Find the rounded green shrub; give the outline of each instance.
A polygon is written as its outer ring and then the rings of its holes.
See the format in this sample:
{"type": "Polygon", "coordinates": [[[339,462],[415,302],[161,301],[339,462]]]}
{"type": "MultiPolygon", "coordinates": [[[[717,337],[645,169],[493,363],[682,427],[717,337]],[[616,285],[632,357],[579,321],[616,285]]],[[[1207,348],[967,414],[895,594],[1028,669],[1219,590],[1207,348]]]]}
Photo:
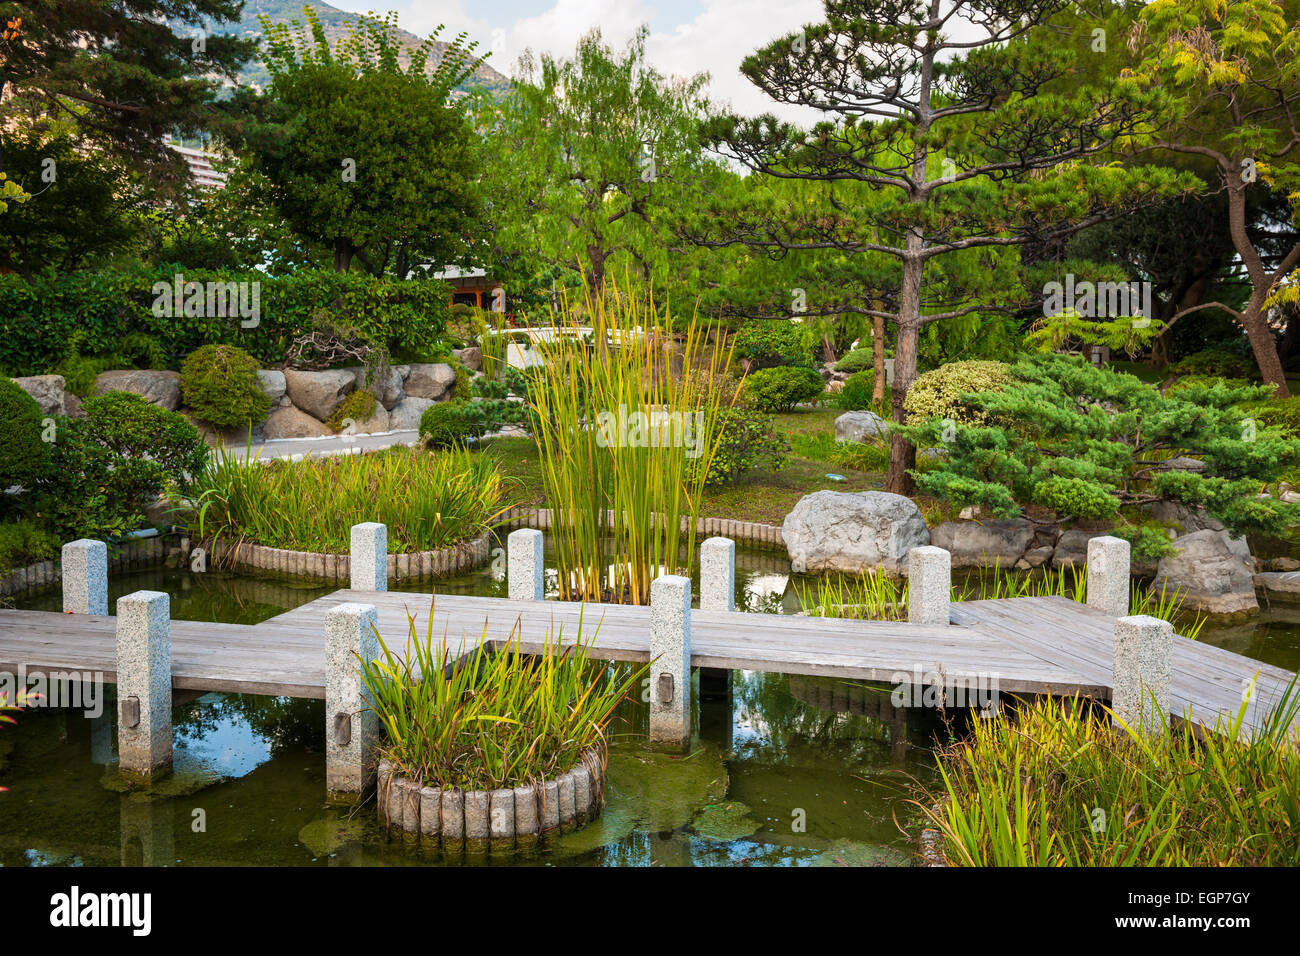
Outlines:
{"type": "Polygon", "coordinates": [[[857,410],[871,408],[874,383],[874,369],[867,369],[853,374],[845,381],[837,397],[837,403],[840,408],[847,410],[857,410]]]}
{"type": "Polygon", "coordinates": [[[1012,382],[1010,367],[1003,362],[984,360],[970,360],[950,363],[920,375],[907,392],[903,405],[910,421],[919,422],[936,418],[953,420],[963,424],[979,424],[986,421],[987,415],[961,401],[962,394],[986,391],[995,391],[1012,382]]]}
{"type": "Polygon", "coordinates": [[[847,353],[834,365],[835,371],[853,373],[874,369],[874,358],[873,351],[869,346],[858,348],[847,353]]]}
{"type": "Polygon", "coordinates": [[[217,429],[223,430],[258,423],[265,419],[270,409],[270,398],[263,389],[257,374],[258,362],[247,352],[235,346],[215,344],[202,346],[187,357],[181,366],[181,387],[183,402],[192,409],[195,417],[217,429]]]}
{"type": "Polygon", "coordinates": [[[1246,356],[1220,349],[1209,349],[1190,354],[1169,368],[1172,373],[1182,376],[1192,375],[1234,379],[1250,379],[1258,376],[1255,364],[1246,356]]]}
{"type": "Polygon", "coordinates": [[[43,438],[43,414],[38,403],[19,386],[9,379],[0,379],[0,491],[15,485],[28,486],[34,480],[47,472],[50,464],[50,446],[43,438]]]}
{"type": "Polygon", "coordinates": [[[1279,427],[1293,437],[1300,437],[1300,396],[1293,396],[1283,399],[1274,399],[1250,403],[1242,407],[1244,412],[1261,425],[1279,427]]]}
{"type": "Polygon", "coordinates": [[[333,430],[338,431],[344,428],[347,422],[358,423],[367,421],[374,415],[377,403],[375,396],[369,389],[359,389],[346,396],[327,420],[325,424],[333,430]]]}
{"type": "Polygon", "coordinates": [[[793,366],[779,366],[750,373],[744,380],[743,395],[746,403],[759,411],[775,412],[792,410],[796,404],[812,400],[824,391],[824,383],[820,375],[815,369],[793,366]]]}
{"type": "Polygon", "coordinates": [[[449,401],[435,404],[426,409],[420,419],[419,434],[424,445],[431,448],[445,448],[464,444],[471,438],[478,436],[478,422],[468,403],[457,401],[449,401]]]}

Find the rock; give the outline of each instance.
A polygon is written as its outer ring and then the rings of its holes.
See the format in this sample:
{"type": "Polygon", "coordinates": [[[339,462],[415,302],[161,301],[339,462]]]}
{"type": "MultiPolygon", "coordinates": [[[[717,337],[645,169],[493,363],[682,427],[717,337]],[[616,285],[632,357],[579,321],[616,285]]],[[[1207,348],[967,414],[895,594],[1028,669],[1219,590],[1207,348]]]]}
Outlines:
{"type": "Polygon", "coordinates": [[[300,409],[292,405],[274,410],[262,426],[264,440],[325,436],[333,434],[323,423],[300,409]]]}
{"type": "Polygon", "coordinates": [[[1289,557],[1280,557],[1272,560],[1271,565],[1271,570],[1279,572],[1300,571],[1300,561],[1289,557]]]}
{"type": "Polygon", "coordinates": [[[476,346],[471,346],[464,349],[453,350],[452,354],[454,358],[462,364],[469,370],[476,373],[482,369],[482,352],[480,348],[476,346]]]}
{"type": "Polygon", "coordinates": [[[276,370],[258,370],[257,375],[265,392],[274,404],[279,402],[286,394],[287,385],[284,372],[276,370]]]}
{"type": "Polygon", "coordinates": [[[888,422],[869,410],[845,412],[835,420],[836,439],[840,441],[864,442],[868,438],[885,436],[888,431],[888,422]]]}
{"type": "Polygon", "coordinates": [[[1180,591],[1186,607],[1218,614],[1258,611],[1252,565],[1231,546],[1226,535],[1217,531],[1204,529],[1177,537],[1172,543],[1175,553],[1160,560],[1152,587],[1158,592],[1166,587],[1170,593],[1180,591]]]}
{"type": "Polygon", "coordinates": [[[1223,524],[1211,516],[1202,508],[1193,508],[1178,502],[1160,501],[1148,505],[1147,509],[1157,521],[1163,524],[1180,526],[1185,534],[1206,529],[1218,531],[1224,528],[1223,524]]]}
{"type": "Polygon", "coordinates": [[[1203,473],[1206,468],[1205,462],[1187,457],[1181,456],[1166,461],[1162,467],[1166,470],[1174,470],[1198,473],[1203,473]]]}
{"type": "Polygon", "coordinates": [[[351,430],[350,434],[370,434],[389,431],[390,427],[390,415],[381,405],[376,404],[374,411],[368,420],[355,423],[351,430]]]}
{"type": "Polygon", "coordinates": [[[850,493],[819,491],[802,498],[784,520],[781,533],[794,569],[799,572],[834,571],[857,573],[873,570],[880,566],[893,575],[905,568],[905,557],[912,548],[930,543],[930,533],[915,503],[903,496],[881,491],[850,493]]]}
{"type": "Polygon", "coordinates": [[[379,404],[388,412],[404,398],[403,381],[401,374],[395,368],[389,367],[383,375],[379,375],[367,386],[366,381],[367,371],[363,366],[349,370],[354,373],[355,385],[357,389],[369,388],[375,395],[379,404]]]}
{"type": "Polygon", "coordinates": [[[77,395],[71,392],[66,392],[64,397],[66,410],[66,414],[70,417],[76,418],[80,418],[84,416],[82,401],[77,395]]]}
{"type": "Polygon", "coordinates": [[[1034,536],[1034,525],[1026,519],[1017,519],[976,522],[944,522],[931,532],[931,544],[951,552],[953,568],[994,566],[1012,568],[1024,555],[1034,536]]]}
{"type": "Polygon", "coordinates": [[[181,401],[180,384],[180,374],[172,371],[142,370],[116,370],[102,373],[94,380],[93,395],[101,396],[110,391],[122,391],[140,395],[151,403],[170,411],[178,410],[181,401]]]}
{"type": "Polygon", "coordinates": [[[1054,567],[1058,568],[1070,565],[1081,569],[1086,565],[1088,544],[1091,538],[1104,535],[1108,532],[1098,532],[1092,533],[1074,529],[1062,533],[1056,545],[1052,558],[1052,563],[1054,567]]]}
{"type": "Polygon", "coordinates": [[[1026,568],[1037,568],[1042,566],[1048,562],[1052,558],[1055,548],[1048,546],[1028,549],[1021,560],[1025,564],[1026,568]]]}
{"type": "Polygon", "coordinates": [[[1253,582],[1255,587],[1263,590],[1270,599],[1292,602],[1300,601],[1300,571],[1274,571],[1254,575],[1253,582]]]}
{"type": "Polygon", "coordinates": [[[393,367],[398,373],[404,382],[409,377],[410,371],[410,365],[398,365],[393,367]]]}
{"type": "Polygon", "coordinates": [[[292,401],[287,394],[281,396],[278,400],[278,407],[293,407],[292,401]]]}
{"type": "Polygon", "coordinates": [[[355,387],[356,381],[352,371],[344,369],[309,371],[288,370],[284,373],[288,395],[297,408],[321,421],[328,419],[342,401],[355,387]]]}
{"type": "Polygon", "coordinates": [[[418,430],[419,424],[424,411],[435,403],[432,399],[414,397],[408,395],[391,410],[389,417],[389,430],[418,430]]]}
{"type": "Polygon", "coordinates": [[[406,395],[436,401],[449,397],[449,393],[455,383],[455,371],[451,365],[443,363],[437,364],[414,364],[410,366],[410,372],[405,382],[406,395]]]}
{"type": "Polygon", "coordinates": [[[40,407],[43,414],[47,416],[61,416],[67,414],[66,401],[66,383],[61,375],[40,375],[36,376],[14,378],[14,382],[34,399],[40,407]]]}

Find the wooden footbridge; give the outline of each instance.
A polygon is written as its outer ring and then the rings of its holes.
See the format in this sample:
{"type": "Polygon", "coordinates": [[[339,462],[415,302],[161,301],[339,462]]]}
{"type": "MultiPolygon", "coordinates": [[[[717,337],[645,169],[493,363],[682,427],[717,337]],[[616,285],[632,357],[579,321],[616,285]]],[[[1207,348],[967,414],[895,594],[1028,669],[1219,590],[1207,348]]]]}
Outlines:
{"type": "MultiPolygon", "coordinates": [[[[1003,695],[1081,695],[1111,701],[1123,676],[1117,672],[1117,610],[1127,611],[1128,566],[1090,569],[1090,605],[1054,597],[948,602],[946,551],[923,549],[943,556],[942,578],[927,582],[925,564],[914,562],[911,575],[912,619],[934,623],[888,622],[746,613],[731,611],[735,549],[727,539],[711,538],[702,549],[700,608],[667,619],[663,603],[640,606],[541,601],[540,532],[523,531],[510,536],[511,598],[429,595],[362,588],[340,590],[255,625],[170,621],[170,686],[175,689],[328,698],[326,631],[331,610],[367,606],[387,646],[400,655],[412,620],[421,637],[431,621],[434,635],[469,651],[484,639],[499,647],[516,632],[525,652],[539,650],[550,639],[572,644],[580,634],[592,658],[643,663],[664,658],[652,671],[653,693],[673,699],[672,685],[654,683],[655,671],[675,675],[677,706],[690,695],[689,672],[671,664],[675,652],[684,666],[859,679],[894,684],[988,687],[1003,695]],[[517,542],[519,534],[539,537],[517,542]]],[[[1141,670],[1130,676],[1163,691],[1172,715],[1208,728],[1235,715],[1249,698],[1244,733],[1256,731],[1296,677],[1293,673],[1166,632],[1162,664],[1147,659],[1162,652],[1141,645],[1141,670]]],[[[0,610],[0,672],[102,674],[103,681],[120,683],[121,629],[117,618],[104,614],[0,610]]],[[[354,585],[366,573],[354,547],[354,585]]],[[[1124,618],[1145,624],[1151,634],[1158,623],[1149,618],[1124,618]]],[[[65,586],[80,587],[78,575],[65,573],[65,586]]],[[[689,580],[664,578],[685,587],[689,607],[689,580]]]]}

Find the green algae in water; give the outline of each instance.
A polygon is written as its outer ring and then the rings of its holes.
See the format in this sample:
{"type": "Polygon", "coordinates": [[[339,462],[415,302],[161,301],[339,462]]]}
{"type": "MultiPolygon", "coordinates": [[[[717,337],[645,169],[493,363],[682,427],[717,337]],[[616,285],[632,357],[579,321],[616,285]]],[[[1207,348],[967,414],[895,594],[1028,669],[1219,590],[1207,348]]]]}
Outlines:
{"type": "Polygon", "coordinates": [[[814,867],[891,867],[916,865],[913,855],[896,847],[883,846],[840,839],[833,842],[830,847],[815,858],[810,865],[814,867]]]}
{"type": "Polygon", "coordinates": [[[692,825],[694,832],[707,838],[723,841],[732,841],[746,838],[752,835],[762,826],[762,822],[755,817],[747,805],[738,801],[731,801],[722,804],[707,806],[696,818],[692,825]]]}

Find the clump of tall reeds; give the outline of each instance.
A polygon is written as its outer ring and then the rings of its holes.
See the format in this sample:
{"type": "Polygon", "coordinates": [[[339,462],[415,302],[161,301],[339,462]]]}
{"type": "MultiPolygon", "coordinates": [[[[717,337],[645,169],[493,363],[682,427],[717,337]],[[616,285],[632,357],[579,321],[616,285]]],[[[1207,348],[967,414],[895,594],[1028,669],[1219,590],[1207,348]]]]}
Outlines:
{"type": "Polygon", "coordinates": [[[442,548],[478,536],[495,523],[511,504],[511,495],[495,461],[466,450],[430,451],[403,448],[339,457],[308,457],[301,460],[248,460],[220,448],[212,458],[207,472],[195,482],[195,505],[188,527],[200,540],[245,541],[281,549],[345,554],[350,548],[350,528],[359,522],[374,521],[388,525],[389,551],[401,553],[442,548]]]}
{"type": "Polygon", "coordinates": [[[501,642],[488,641],[486,630],[475,648],[468,651],[432,634],[432,609],[423,635],[419,634],[414,618],[409,615],[405,652],[399,657],[380,639],[381,657],[359,662],[365,691],[386,738],[380,749],[401,774],[431,786],[478,790],[512,787],[567,772],[585,750],[604,745],[614,711],[645,673],[647,666],[629,668],[588,659],[592,639],[583,640],[581,621],[573,643],[565,643],[563,634],[548,635],[540,651],[524,653],[516,630],[501,642]]]}
{"type": "Polygon", "coordinates": [[[938,753],[942,789],[919,792],[914,804],[941,835],[943,855],[951,866],[1149,865],[1162,866],[1298,865],[1300,856],[1300,733],[1295,722],[1300,703],[1294,683],[1257,733],[1242,738],[1246,702],[1233,719],[1220,719],[1213,732],[1203,733],[1189,723],[1153,736],[1112,728],[1110,711],[1079,699],[1035,699],[1015,711],[972,722],[972,734],[938,753]]]}
{"type": "Polygon", "coordinates": [[[669,311],[657,309],[652,299],[618,294],[594,298],[588,294],[579,308],[564,307],[552,321],[561,334],[535,346],[545,361],[545,378],[531,391],[532,429],[539,452],[543,488],[552,516],[551,532],[562,597],[575,600],[647,603],[652,578],[692,564],[704,482],[720,437],[714,425],[719,409],[735,401],[735,391],[719,388],[729,362],[729,351],[710,346],[708,331],[693,319],[679,332],[669,311]]]}

